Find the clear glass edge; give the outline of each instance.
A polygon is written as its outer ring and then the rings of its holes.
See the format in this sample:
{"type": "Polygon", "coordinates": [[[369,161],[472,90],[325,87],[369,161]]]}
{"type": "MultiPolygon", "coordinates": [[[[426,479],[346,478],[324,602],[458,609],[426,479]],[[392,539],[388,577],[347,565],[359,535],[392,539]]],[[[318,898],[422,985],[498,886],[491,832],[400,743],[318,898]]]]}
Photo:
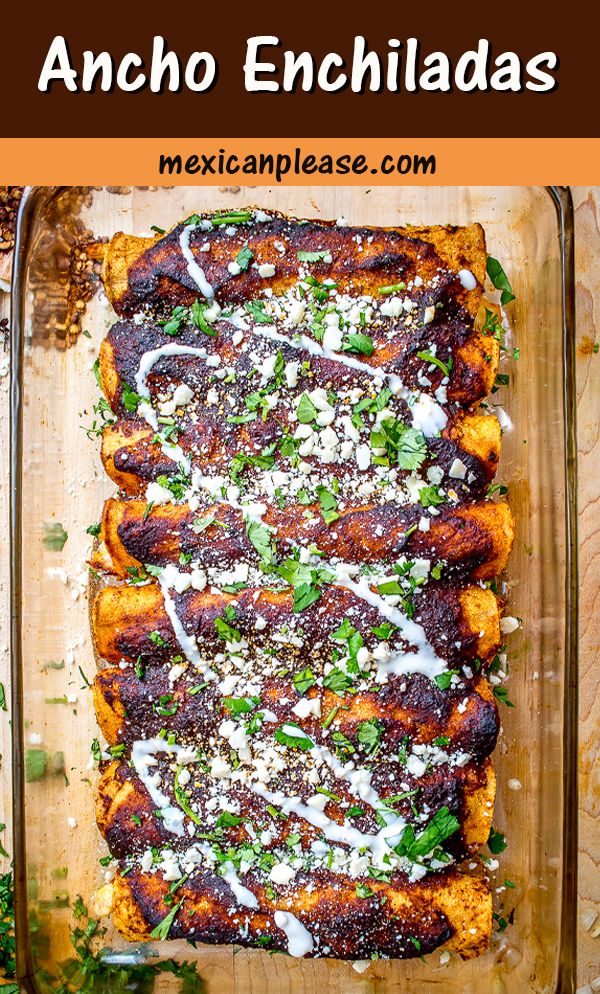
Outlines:
{"type": "MultiPolygon", "coordinates": [[[[561,257],[563,364],[563,390],[565,445],[565,529],[567,556],[565,571],[565,649],[566,673],[563,708],[564,731],[564,776],[562,890],[559,970],[555,994],[575,994],[577,955],[576,943],[578,788],[577,767],[578,745],[578,595],[576,390],[575,377],[575,303],[574,214],[570,187],[546,186],[545,190],[556,208],[561,257]]],[[[13,851],[17,981],[30,994],[40,994],[34,975],[27,910],[26,845],[24,828],[25,781],[24,777],[22,663],[20,623],[22,579],[21,552],[23,330],[25,280],[32,224],[37,210],[62,191],[63,187],[25,187],[17,220],[11,290],[10,347],[11,351],[9,481],[10,505],[9,528],[10,553],[10,670],[11,678],[13,851]]]]}

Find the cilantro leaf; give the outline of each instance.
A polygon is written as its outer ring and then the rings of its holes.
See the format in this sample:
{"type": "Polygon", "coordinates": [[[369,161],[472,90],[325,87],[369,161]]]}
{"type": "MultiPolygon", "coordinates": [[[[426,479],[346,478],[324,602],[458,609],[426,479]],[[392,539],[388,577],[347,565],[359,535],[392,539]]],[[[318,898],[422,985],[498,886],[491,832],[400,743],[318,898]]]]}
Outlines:
{"type": "Polygon", "coordinates": [[[206,316],[207,307],[201,303],[197,298],[190,308],[191,317],[196,327],[205,334],[213,337],[218,333],[211,326],[206,316]]]}
{"type": "Polygon", "coordinates": [[[374,350],[374,345],[371,337],[363,333],[350,333],[342,346],[342,350],[345,351],[371,356],[374,350]]]}
{"type": "Polygon", "coordinates": [[[315,684],[316,681],[313,673],[309,666],[293,675],[293,684],[296,691],[300,694],[305,694],[308,689],[315,684]]]}
{"type": "Polygon", "coordinates": [[[121,386],[121,400],[123,405],[128,412],[133,413],[137,411],[139,403],[144,399],[138,394],[126,383],[122,381],[121,386]]]}
{"type": "Polygon", "coordinates": [[[423,508],[440,505],[446,502],[445,494],[444,496],[437,485],[432,485],[421,488],[419,492],[419,501],[423,508]]]}
{"type": "Polygon", "coordinates": [[[182,905],[185,899],[183,899],[175,904],[169,913],[153,930],[150,934],[151,938],[159,940],[166,940],[169,936],[170,931],[178,912],[182,905]]]}
{"type": "Polygon", "coordinates": [[[372,633],[378,637],[382,639],[387,641],[393,633],[397,630],[396,626],[389,622],[383,622],[380,626],[371,628],[372,633]]]}
{"type": "Polygon", "coordinates": [[[323,684],[324,688],[330,690],[340,696],[353,685],[352,677],[335,666],[323,679],[323,684]]]}
{"type": "Polygon", "coordinates": [[[254,256],[254,254],[247,244],[237,254],[234,261],[239,266],[241,271],[247,271],[254,256]]]}
{"type": "Polygon", "coordinates": [[[297,255],[298,261],[303,262],[314,263],[327,260],[331,261],[331,254],[329,250],[313,251],[298,250],[297,255]]]}
{"type": "Polygon", "coordinates": [[[509,699],[508,695],[508,691],[506,687],[499,685],[493,687],[494,697],[500,702],[504,704],[508,707],[515,707],[514,703],[509,699]]]}
{"type": "Polygon", "coordinates": [[[60,522],[53,522],[51,523],[44,523],[44,534],[43,543],[45,548],[55,551],[62,551],[63,548],[68,538],[68,534],[60,522]]]}
{"type": "Polygon", "coordinates": [[[307,393],[303,393],[300,398],[297,408],[297,414],[299,422],[303,424],[308,424],[314,421],[317,416],[317,410],[307,393]]]}
{"type": "Polygon", "coordinates": [[[290,748],[296,748],[307,751],[314,747],[314,743],[298,724],[288,722],[276,729],[274,735],[277,742],[290,748]]]}
{"type": "Polygon", "coordinates": [[[337,510],[337,500],[334,494],[323,485],[317,485],[316,490],[324,522],[329,524],[337,520],[340,516],[337,510]]]}
{"type": "Polygon", "coordinates": [[[220,638],[227,642],[231,642],[236,643],[241,641],[241,632],[228,623],[229,621],[222,617],[217,617],[214,621],[215,627],[220,638]]]}
{"type": "Polygon", "coordinates": [[[502,832],[495,830],[492,826],[487,844],[492,854],[497,855],[501,853],[506,849],[508,844],[504,835],[502,832]]]}
{"type": "Polygon", "coordinates": [[[358,728],[358,740],[368,755],[372,755],[379,749],[383,733],[385,729],[383,722],[379,719],[370,719],[359,723],[358,728]]]}
{"type": "Polygon", "coordinates": [[[227,811],[223,811],[219,816],[216,823],[216,829],[227,827],[235,827],[243,823],[246,819],[242,817],[236,816],[227,811]]]}
{"type": "Polygon", "coordinates": [[[223,703],[226,709],[235,717],[252,712],[260,703],[260,698],[256,697],[240,698],[230,697],[223,699],[223,703]]]}
{"type": "Polygon", "coordinates": [[[307,583],[302,583],[294,588],[294,596],[293,611],[297,613],[304,610],[320,598],[320,590],[311,584],[307,583]]]}
{"type": "Polygon", "coordinates": [[[173,309],[171,317],[164,321],[158,321],[158,324],[163,327],[165,333],[173,337],[179,334],[183,322],[184,322],[187,315],[187,308],[183,306],[179,305],[173,309]]]}
{"type": "Polygon", "coordinates": [[[274,319],[267,314],[264,309],[264,302],[260,300],[253,300],[245,302],[245,310],[249,313],[256,323],[263,324],[270,324],[274,323],[274,319]]]}
{"type": "Polygon", "coordinates": [[[495,288],[501,291],[501,303],[504,305],[516,299],[513,293],[511,285],[501,265],[498,260],[488,255],[487,264],[487,273],[495,288]]]}
{"type": "Polygon", "coordinates": [[[255,520],[249,520],[246,525],[247,536],[252,545],[259,555],[262,563],[269,565],[273,564],[275,560],[275,544],[272,531],[266,526],[260,522],[255,520]]]}
{"type": "Polygon", "coordinates": [[[439,690],[447,690],[451,686],[452,678],[453,676],[458,674],[459,671],[450,669],[451,670],[446,670],[440,674],[436,675],[434,679],[439,690]]]}
{"type": "Polygon", "coordinates": [[[335,750],[340,756],[344,758],[350,755],[354,752],[354,747],[351,741],[340,731],[334,731],[331,735],[331,740],[334,744],[335,750]]]}
{"type": "Polygon", "coordinates": [[[455,833],[460,826],[459,819],[450,813],[447,807],[443,806],[436,813],[433,818],[423,831],[415,837],[414,829],[411,824],[405,829],[401,840],[395,851],[401,856],[405,856],[413,861],[420,857],[426,856],[449,837],[455,833]]]}
{"type": "Polygon", "coordinates": [[[445,363],[435,355],[428,351],[417,351],[417,357],[424,361],[436,366],[443,372],[444,376],[449,377],[452,366],[452,356],[450,356],[447,363],[445,363]]]}
{"type": "Polygon", "coordinates": [[[370,433],[370,448],[385,450],[386,456],[374,456],[374,462],[389,465],[390,460],[395,461],[400,468],[411,471],[420,467],[427,456],[427,446],[425,438],[422,432],[394,418],[383,418],[370,433]]]}

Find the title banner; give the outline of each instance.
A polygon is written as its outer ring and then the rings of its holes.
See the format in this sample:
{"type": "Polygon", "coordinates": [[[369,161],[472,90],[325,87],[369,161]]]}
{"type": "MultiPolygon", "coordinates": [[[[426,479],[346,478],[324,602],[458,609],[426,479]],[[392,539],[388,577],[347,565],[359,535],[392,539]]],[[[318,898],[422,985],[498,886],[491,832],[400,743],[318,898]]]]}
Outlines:
{"type": "Polygon", "coordinates": [[[359,133],[366,136],[525,137],[555,135],[579,137],[597,129],[595,31],[584,29],[589,13],[583,4],[572,4],[560,21],[538,7],[510,0],[500,5],[399,4],[383,2],[372,8],[335,2],[317,7],[286,5],[265,0],[261,4],[195,5],[186,0],[129,4],[106,0],[90,18],[80,5],[67,0],[57,8],[12,7],[10,18],[11,37],[3,49],[3,131],[13,137],[117,137],[219,135],[242,137],[340,136],[359,133]]]}

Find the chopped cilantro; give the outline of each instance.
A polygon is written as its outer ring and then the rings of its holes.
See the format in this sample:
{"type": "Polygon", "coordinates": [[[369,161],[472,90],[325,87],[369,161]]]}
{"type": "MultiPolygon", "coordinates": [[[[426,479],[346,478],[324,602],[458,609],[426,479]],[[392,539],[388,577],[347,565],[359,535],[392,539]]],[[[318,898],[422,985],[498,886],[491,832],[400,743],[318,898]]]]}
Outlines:
{"type": "Polygon", "coordinates": [[[231,697],[229,698],[224,698],[223,703],[226,709],[235,717],[252,712],[256,706],[260,704],[260,697],[236,698],[231,697]]]}
{"type": "Polygon", "coordinates": [[[372,449],[383,449],[386,455],[377,455],[373,456],[373,462],[382,465],[389,465],[394,462],[402,469],[413,471],[421,466],[427,455],[427,447],[424,435],[419,431],[394,418],[383,418],[371,432],[370,437],[370,445],[372,449]]]}
{"type": "Polygon", "coordinates": [[[254,256],[254,254],[247,244],[237,253],[234,261],[239,266],[241,271],[246,271],[249,267],[250,263],[254,256]]]}
{"type": "Polygon", "coordinates": [[[323,684],[324,688],[329,690],[338,695],[344,694],[349,688],[353,686],[353,678],[345,672],[335,666],[323,679],[323,684]]]}
{"type": "Polygon", "coordinates": [[[220,521],[213,516],[208,516],[204,518],[195,518],[192,523],[192,529],[194,533],[199,534],[203,532],[213,525],[223,528],[228,528],[227,524],[220,521]]]}
{"type": "Polygon", "coordinates": [[[227,811],[223,811],[219,816],[216,823],[216,829],[227,827],[236,827],[244,822],[246,819],[242,817],[236,816],[227,811]]]}
{"type": "Polygon", "coordinates": [[[178,335],[181,329],[181,325],[185,322],[188,312],[186,307],[179,305],[173,309],[171,317],[164,321],[158,321],[157,323],[162,326],[165,333],[173,337],[178,335]]]}
{"type": "Polygon", "coordinates": [[[352,743],[341,731],[334,731],[331,735],[331,740],[334,744],[335,750],[342,758],[346,758],[354,752],[354,748],[352,743]]]}
{"type": "Polygon", "coordinates": [[[384,640],[388,640],[393,633],[397,630],[396,626],[389,622],[383,622],[380,626],[371,628],[372,633],[378,637],[384,640]]]}
{"type": "Polygon", "coordinates": [[[316,681],[313,673],[310,667],[306,667],[293,676],[293,684],[296,691],[300,694],[305,694],[308,689],[315,684],[316,681]]]}
{"type": "Polygon", "coordinates": [[[214,620],[215,627],[220,638],[227,642],[234,643],[238,643],[241,639],[241,635],[240,631],[232,626],[227,619],[222,617],[219,617],[214,620]]]}
{"type": "Polygon", "coordinates": [[[246,301],[245,306],[246,311],[249,313],[256,323],[263,324],[270,324],[274,323],[274,319],[265,313],[264,302],[260,300],[252,300],[250,301],[246,301]]]}
{"type": "Polygon", "coordinates": [[[269,565],[274,564],[276,548],[273,533],[267,526],[255,520],[249,520],[246,525],[247,536],[252,545],[257,552],[263,564],[269,565]]]}
{"type": "Polygon", "coordinates": [[[311,584],[307,583],[302,583],[294,588],[294,594],[293,611],[296,613],[303,611],[320,598],[320,590],[311,584]]]}
{"type": "Polygon", "coordinates": [[[205,334],[214,337],[216,334],[216,330],[212,328],[211,324],[206,317],[207,307],[201,303],[197,298],[190,308],[190,315],[196,327],[205,334]]]}
{"type": "Polygon", "coordinates": [[[351,352],[371,356],[374,350],[374,346],[371,337],[363,333],[350,333],[347,337],[342,346],[343,351],[351,352]]]}
{"type": "Polygon", "coordinates": [[[151,938],[159,940],[166,940],[169,936],[170,931],[179,910],[183,903],[184,899],[175,904],[174,906],[167,916],[154,928],[150,934],[151,938]]]}
{"type": "Polygon", "coordinates": [[[444,376],[449,377],[452,366],[452,356],[449,357],[448,363],[445,363],[435,355],[428,351],[419,351],[416,356],[420,359],[436,366],[443,372],[444,376]]]}
{"type": "Polygon", "coordinates": [[[122,381],[121,386],[121,400],[123,405],[128,412],[133,413],[137,411],[139,403],[144,399],[138,394],[126,383],[122,381]]]}
{"type": "Polygon", "coordinates": [[[331,254],[329,250],[313,251],[309,251],[299,250],[297,253],[297,257],[299,262],[315,263],[320,261],[331,260],[331,254]]]}
{"type": "Polygon", "coordinates": [[[149,637],[150,641],[154,644],[160,647],[164,647],[168,644],[166,641],[157,630],[153,630],[155,631],[150,632],[149,637]]]}
{"type": "Polygon", "coordinates": [[[449,669],[435,676],[435,682],[438,688],[443,691],[449,689],[451,685],[453,676],[458,674],[458,670],[449,669]]]}
{"type": "Polygon", "coordinates": [[[501,320],[497,313],[489,308],[485,308],[485,319],[482,328],[482,334],[493,337],[500,342],[502,338],[503,329],[502,328],[501,320]]]}
{"type": "Polygon", "coordinates": [[[501,303],[504,305],[516,299],[513,293],[511,285],[501,265],[498,260],[488,255],[487,264],[487,273],[495,288],[501,291],[501,303]]]}
{"type": "Polygon", "coordinates": [[[300,398],[297,408],[297,414],[299,422],[303,424],[308,424],[314,421],[317,416],[317,410],[307,393],[303,393],[300,398]]]}
{"type": "Polygon", "coordinates": [[[44,523],[44,534],[43,543],[46,548],[55,551],[62,551],[68,538],[68,534],[60,522],[53,522],[49,523],[44,523]]]}
{"type": "Polygon", "coordinates": [[[437,485],[432,485],[421,488],[419,492],[419,501],[423,508],[440,505],[445,503],[446,499],[437,485]]]}
{"type": "Polygon", "coordinates": [[[317,485],[316,490],[323,518],[326,524],[330,524],[339,519],[340,515],[337,511],[337,500],[334,494],[323,485],[317,485]]]}
{"type": "Polygon", "coordinates": [[[503,833],[496,830],[492,827],[489,835],[487,844],[492,854],[497,855],[503,852],[507,847],[506,839],[503,833]]]}
{"type": "Polygon", "coordinates": [[[405,828],[399,845],[394,848],[397,853],[414,861],[418,858],[426,856],[460,828],[459,819],[450,813],[447,807],[443,806],[436,813],[430,822],[422,832],[416,836],[413,825],[409,825],[405,828]]]}
{"type": "Polygon", "coordinates": [[[372,755],[376,753],[380,747],[383,734],[385,727],[383,723],[380,719],[370,719],[359,723],[358,728],[358,740],[368,755],[372,755]]]}
{"type": "Polygon", "coordinates": [[[307,751],[314,747],[314,743],[310,737],[303,731],[298,724],[287,722],[275,730],[274,735],[277,742],[290,748],[295,748],[307,751]],[[288,730],[293,729],[293,731],[285,731],[288,730]]]}
{"type": "Polygon", "coordinates": [[[509,699],[508,694],[506,687],[499,685],[501,686],[494,686],[493,690],[494,696],[498,701],[504,704],[508,707],[515,707],[514,703],[509,699]]]}

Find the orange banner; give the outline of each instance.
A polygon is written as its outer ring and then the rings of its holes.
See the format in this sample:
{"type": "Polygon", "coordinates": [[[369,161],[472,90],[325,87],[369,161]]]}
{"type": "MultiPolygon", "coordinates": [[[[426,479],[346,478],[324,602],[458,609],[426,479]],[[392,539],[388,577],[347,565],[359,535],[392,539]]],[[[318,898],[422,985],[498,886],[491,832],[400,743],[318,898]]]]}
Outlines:
{"type": "Polygon", "coordinates": [[[474,139],[404,138],[292,139],[158,138],[136,139],[25,139],[4,139],[0,167],[1,184],[68,185],[153,184],[164,185],[403,185],[527,185],[531,184],[594,185],[600,182],[600,138],[474,139]]]}

